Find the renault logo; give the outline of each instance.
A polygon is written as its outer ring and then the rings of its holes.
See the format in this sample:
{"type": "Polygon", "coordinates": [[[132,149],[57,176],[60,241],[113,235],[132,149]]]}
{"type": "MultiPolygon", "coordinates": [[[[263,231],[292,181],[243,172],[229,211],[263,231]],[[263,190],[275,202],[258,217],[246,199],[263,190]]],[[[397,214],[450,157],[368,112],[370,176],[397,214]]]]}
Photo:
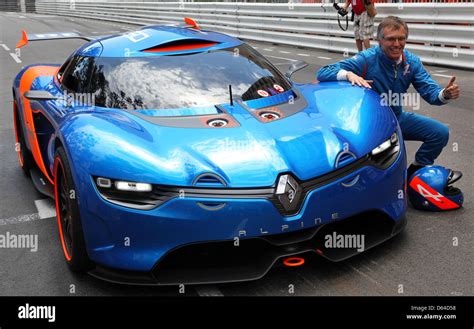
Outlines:
{"type": "Polygon", "coordinates": [[[302,190],[298,183],[291,175],[286,174],[281,176],[280,176],[277,187],[276,194],[281,203],[286,211],[292,211],[296,210],[299,204],[299,200],[301,199],[302,194],[302,190]]]}

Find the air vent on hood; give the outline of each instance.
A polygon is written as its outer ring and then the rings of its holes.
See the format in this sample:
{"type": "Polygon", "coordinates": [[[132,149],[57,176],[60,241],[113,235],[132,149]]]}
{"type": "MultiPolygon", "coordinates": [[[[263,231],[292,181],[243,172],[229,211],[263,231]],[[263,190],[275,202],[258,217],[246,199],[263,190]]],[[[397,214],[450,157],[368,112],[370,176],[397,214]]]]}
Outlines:
{"type": "Polygon", "coordinates": [[[160,53],[165,52],[172,52],[204,49],[205,48],[211,47],[219,43],[208,40],[198,39],[183,39],[185,40],[180,40],[169,42],[162,44],[149,48],[142,50],[144,52],[160,53]]]}
{"type": "Polygon", "coordinates": [[[206,174],[202,174],[197,177],[196,178],[193,183],[194,186],[207,187],[224,187],[227,185],[223,179],[215,174],[205,173],[206,174]]]}

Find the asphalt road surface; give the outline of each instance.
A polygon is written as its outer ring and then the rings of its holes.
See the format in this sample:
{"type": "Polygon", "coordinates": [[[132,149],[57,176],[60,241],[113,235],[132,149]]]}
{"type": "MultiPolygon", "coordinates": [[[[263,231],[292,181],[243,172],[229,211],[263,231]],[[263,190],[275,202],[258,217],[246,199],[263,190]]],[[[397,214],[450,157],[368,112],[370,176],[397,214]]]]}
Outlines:
{"type": "MultiPolygon", "coordinates": [[[[0,12],[0,212],[0,234],[36,234],[38,238],[38,249],[35,253],[27,249],[0,249],[0,295],[89,295],[93,296],[118,295],[146,295],[285,296],[332,296],[401,295],[450,296],[473,295],[474,275],[473,267],[474,252],[473,243],[474,213],[472,209],[474,159],[473,120],[474,107],[473,72],[441,67],[427,66],[434,79],[442,85],[447,83],[451,75],[455,75],[462,91],[461,99],[441,107],[435,107],[423,102],[417,112],[439,120],[449,125],[451,134],[449,143],[438,160],[439,164],[462,171],[464,176],[458,185],[465,193],[464,208],[455,212],[437,213],[421,212],[410,208],[407,215],[409,221],[405,231],[388,242],[341,263],[332,263],[316,256],[307,260],[304,266],[293,268],[280,267],[272,270],[262,279],[250,282],[204,286],[186,286],[183,294],[178,287],[139,287],[118,285],[100,281],[87,275],[76,275],[69,272],[60,248],[52,201],[36,191],[31,182],[21,171],[14,148],[15,144],[12,115],[12,80],[21,67],[35,63],[62,63],[69,54],[84,42],[79,40],[66,40],[34,43],[22,49],[20,56],[16,56],[14,49],[23,28],[32,33],[78,31],[87,35],[102,35],[134,29],[135,26],[53,16],[0,12]]],[[[262,43],[249,43],[266,56],[284,72],[293,60],[302,59],[311,64],[304,70],[293,76],[297,82],[314,81],[316,71],[326,64],[343,59],[341,54],[262,43]]],[[[409,161],[413,159],[414,152],[421,143],[407,142],[409,161]]]]}

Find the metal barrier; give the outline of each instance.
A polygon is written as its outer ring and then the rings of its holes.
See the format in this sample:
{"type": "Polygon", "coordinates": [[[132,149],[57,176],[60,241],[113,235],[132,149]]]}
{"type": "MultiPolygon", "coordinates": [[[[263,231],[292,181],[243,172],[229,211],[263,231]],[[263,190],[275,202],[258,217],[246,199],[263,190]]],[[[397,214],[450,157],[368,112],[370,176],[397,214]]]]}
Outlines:
{"type": "MultiPolygon", "coordinates": [[[[280,3],[189,2],[118,2],[36,1],[36,11],[39,13],[77,17],[106,21],[143,25],[166,23],[181,23],[184,17],[193,17],[203,28],[225,33],[243,39],[321,49],[349,54],[356,52],[351,23],[348,31],[341,31],[338,26],[336,13],[330,4],[280,3]]],[[[383,17],[390,15],[399,16],[409,24],[410,34],[406,48],[416,53],[426,63],[463,68],[474,69],[474,3],[378,3],[377,7],[376,26],[383,17]]]]}
{"type": "Polygon", "coordinates": [[[17,12],[21,11],[21,9],[20,4],[16,1],[11,0],[7,0],[5,1],[1,1],[0,4],[0,11],[11,12],[17,12]]]}

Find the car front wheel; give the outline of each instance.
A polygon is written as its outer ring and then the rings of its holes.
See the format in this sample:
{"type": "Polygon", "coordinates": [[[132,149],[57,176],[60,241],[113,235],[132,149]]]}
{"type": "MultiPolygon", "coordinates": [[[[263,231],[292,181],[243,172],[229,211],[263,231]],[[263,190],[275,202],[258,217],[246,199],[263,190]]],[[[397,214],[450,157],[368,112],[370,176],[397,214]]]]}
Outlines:
{"type": "Polygon", "coordinates": [[[63,147],[59,147],[55,152],[54,171],[54,189],[57,219],[58,226],[61,245],[67,262],[70,268],[74,272],[82,272],[91,268],[92,264],[87,254],[79,210],[74,182],[73,183],[72,175],[67,157],[63,147]]]}

